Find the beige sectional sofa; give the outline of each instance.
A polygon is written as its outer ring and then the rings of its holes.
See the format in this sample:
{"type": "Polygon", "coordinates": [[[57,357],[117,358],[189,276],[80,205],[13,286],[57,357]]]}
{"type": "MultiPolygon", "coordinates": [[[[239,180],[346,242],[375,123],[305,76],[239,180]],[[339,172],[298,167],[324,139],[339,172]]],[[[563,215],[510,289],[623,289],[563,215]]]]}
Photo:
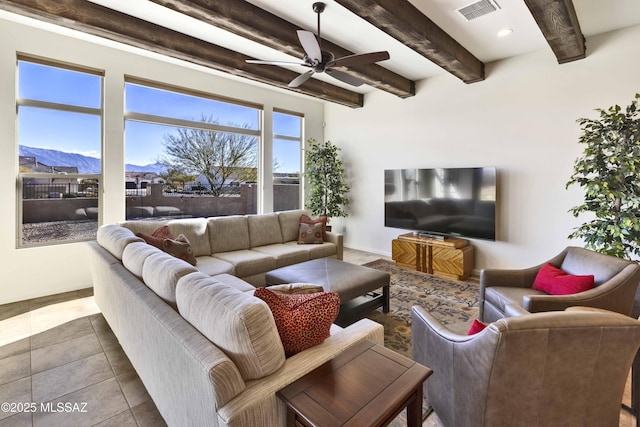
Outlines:
{"type": "Polygon", "coordinates": [[[335,257],[342,260],[343,252],[343,238],[341,234],[328,232],[324,243],[301,245],[297,244],[300,218],[302,214],[310,215],[308,211],[300,209],[268,214],[184,219],[177,219],[166,221],[143,220],[139,221],[126,221],[119,224],[135,232],[150,234],[162,225],[168,225],[173,235],[184,234],[192,245],[197,261],[196,268],[207,275],[232,274],[256,286],[265,286],[265,272],[281,267],[322,257],[335,257]]]}
{"type": "MultiPolygon", "coordinates": [[[[333,324],[330,336],[321,344],[286,359],[271,312],[263,301],[253,296],[254,286],[230,273],[239,273],[257,281],[263,270],[317,254],[310,250],[303,254],[286,251],[287,243],[269,243],[276,233],[251,231],[251,224],[263,224],[257,219],[231,217],[224,220],[212,219],[169,223],[173,231],[187,234],[199,256],[195,267],[146,243],[131,231],[132,225],[106,225],[99,228],[97,241],[89,243],[95,299],[103,314],[166,422],[170,426],[228,426],[241,427],[286,425],[285,405],[275,396],[276,392],[363,339],[383,344],[383,327],[365,318],[343,329],[333,324]],[[221,243],[231,238],[231,229],[249,235],[250,239],[237,244],[235,251],[221,243]],[[254,260],[261,268],[251,268],[245,260],[254,260]],[[221,267],[227,268],[220,274],[206,274],[221,267]],[[218,230],[224,237],[210,235],[211,230],[218,230]],[[274,261],[263,262],[268,254],[274,261]],[[252,246],[255,241],[264,244],[252,246]]],[[[274,225],[272,213],[264,220],[274,225]]]]}

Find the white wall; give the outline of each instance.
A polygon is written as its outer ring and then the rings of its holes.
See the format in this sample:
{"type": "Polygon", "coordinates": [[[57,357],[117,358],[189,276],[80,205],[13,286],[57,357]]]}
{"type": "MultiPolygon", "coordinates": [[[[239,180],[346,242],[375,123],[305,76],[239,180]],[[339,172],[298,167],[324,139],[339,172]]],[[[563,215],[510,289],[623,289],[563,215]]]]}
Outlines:
{"type": "Polygon", "coordinates": [[[566,211],[581,202],[582,192],[576,187],[565,190],[575,159],[584,149],[577,141],[581,131],[575,120],[582,117],[598,117],[595,108],[605,108],[615,104],[627,105],[640,90],[640,58],[638,47],[640,40],[640,25],[587,39],[587,59],[559,65],[549,48],[487,65],[485,82],[466,85],[451,75],[445,74],[418,82],[415,97],[403,100],[379,91],[365,96],[364,109],[353,110],[328,103],[325,108],[325,137],[339,146],[350,178],[352,203],[349,218],[338,221],[345,233],[345,246],[390,255],[392,239],[406,231],[384,227],[383,169],[408,168],[494,166],[498,167],[498,238],[496,242],[471,240],[476,250],[476,269],[530,266],[548,259],[570,244],[581,245],[580,241],[566,239],[571,230],[582,222],[566,211]]]}
{"type": "Polygon", "coordinates": [[[100,44],[75,39],[66,35],[73,32],[63,29],[62,34],[32,27],[29,19],[19,17],[15,23],[12,16],[3,12],[0,16],[0,119],[0,190],[2,205],[0,212],[0,255],[3,277],[0,283],[0,304],[92,286],[85,243],[79,243],[33,248],[16,249],[17,229],[15,192],[18,167],[16,132],[16,52],[105,70],[105,114],[104,163],[108,165],[103,171],[103,224],[124,220],[125,205],[124,192],[124,75],[130,75],[252,102],[264,105],[264,134],[271,134],[271,110],[276,107],[305,114],[305,136],[323,140],[323,103],[309,98],[268,89],[265,85],[244,83],[238,80],[220,77],[220,73],[210,72],[199,66],[183,66],[177,61],[162,61],[157,55],[146,53],[142,55],[114,48],[115,43],[100,44]]]}

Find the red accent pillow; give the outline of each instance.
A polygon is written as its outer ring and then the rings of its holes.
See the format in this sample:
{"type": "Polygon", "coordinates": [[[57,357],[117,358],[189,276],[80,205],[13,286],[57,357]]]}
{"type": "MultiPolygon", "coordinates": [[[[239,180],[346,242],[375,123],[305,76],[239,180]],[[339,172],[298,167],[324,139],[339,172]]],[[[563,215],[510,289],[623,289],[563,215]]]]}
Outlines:
{"type": "Polygon", "coordinates": [[[303,223],[312,226],[315,224],[320,223],[322,224],[322,235],[323,241],[326,241],[326,235],[327,217],[325,216],[318,217],[317,219],[313,219],[306,215],[307,214],[302,214],[300,220],[301,225],[303,223]]]}
{"type": "Polygon", "coordinates": [[[267,303],[271,310],[287,357],[291,356],[306,349],[322,343],[330,334],[330,327],[337,316],[340,308],[340,300],[338,294],[333,292],[321,292],[309,294],[282,294],[273,292],[266,288],[257,288],[253,294],[267,303]]]}
{"type": "Polygon", "coordinates": [[[485,329],[488,325],[476,319],[474,319],[472,324],[471,325],[468,330],[467,335],[473,335],[478,333],[485,329]]]}
{"type": "Polygon", "coordinates": [[[553,295],[567,295],[582,292],[594,288],[594,275],[571,275],[556,267],[549,263],[547,263],[539,270],[534,281],[532,288],[553,295]]]}
{"type": "Polygon", "coordinates": [[[163,245],[162,249],[169,254],[175,257],[183,260],[189,263],[195,267],[197,260],[193,252],[192,246],[187,238],[184,234],[180,234],[177,238],[173,239],[168,238],[163,240],[163,245]]]}
{"type": "Polygon", "coordinates": [[[145,242],[164,251],[163,246],[164,239],[175,239],[171,232],[168,226],[165,225],[155,230],[151,235],[144,233],[139,232],[135,235],[142,238],[146,241],[145,242]]]}

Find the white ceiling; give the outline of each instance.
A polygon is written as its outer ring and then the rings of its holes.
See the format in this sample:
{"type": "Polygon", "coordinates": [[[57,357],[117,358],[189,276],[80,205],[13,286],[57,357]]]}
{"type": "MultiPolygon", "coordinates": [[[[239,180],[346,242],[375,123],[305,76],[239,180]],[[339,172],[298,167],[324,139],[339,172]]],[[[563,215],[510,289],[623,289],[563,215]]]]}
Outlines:
{"type": "MultiPolygon", "coordinates": [[[[485,63],[541,49],[550,49],[523,0],[496,0],[502,9],[468,22],[456,10],[475,2],[475,0],[410,0],[410,2],[479,59],[485,63]],[[501,38],[497,37],[497,31],[506,28],[514,30],[511,35],[501,38]]],[[[356,53],[384,50],[389,51],[391,59],[378,64],[412,80],[419,80],[445,72],[428,60],[331,0],[324,0],[327,5],[322,17],[322,37],[356,53]]],[[[242,53],[260,59],[292,61],[297,59],[158,5],[147,0],[90,0],[96,3],[242,53]]],[[[573,0],[583,34],[587,37],[640,23],[640,0],[573,0]]],[[[308,30],[316,31],[316,15],[312,9],[313,0],[248,0],[253,4],[308,30]]],[[[353,90],[353,87],[342,84],[322,73],[313,76],[330,83],[353,90]]],[[[371,91],[371,87],[365,85],[357,89],[363,93],[371,91]]],[[[293,71],[305,71],[292,66],[293,71]]],[[[587,56],[590,49],[587,43],[587,56]]]]}

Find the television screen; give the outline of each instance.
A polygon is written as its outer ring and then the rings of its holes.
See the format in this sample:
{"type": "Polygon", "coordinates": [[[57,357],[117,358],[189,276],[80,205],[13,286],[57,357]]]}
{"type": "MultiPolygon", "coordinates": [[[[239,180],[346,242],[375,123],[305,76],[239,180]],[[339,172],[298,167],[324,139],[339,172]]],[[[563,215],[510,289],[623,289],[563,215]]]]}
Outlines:
{"type": "Polygon", "coordinates": [[[464,237],[496,240],[496,167],[483,167],[478,168],[393,169],[385,171],[385,226],[421,232],[428,235],[464,237]]]}

